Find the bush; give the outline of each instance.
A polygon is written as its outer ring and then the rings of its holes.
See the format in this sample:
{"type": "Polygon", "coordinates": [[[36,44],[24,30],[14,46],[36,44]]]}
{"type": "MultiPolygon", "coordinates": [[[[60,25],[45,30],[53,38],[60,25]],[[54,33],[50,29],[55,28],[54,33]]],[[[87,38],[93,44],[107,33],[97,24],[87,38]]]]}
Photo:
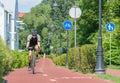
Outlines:
{"type": "Polygon", "coordinates": [[[65,66],[66,60],[66,55],[64,54],[60,56],[56,56],[53,54],[51,55],[50,55],[49,59],[50,57],[53,61],[55,65],[64,66],[65,66]]]}
{"type": "Polygon", "coordinates": [[[80,49],[80,58],[81,56],[80,61],[80,70],[85,73],[90,72],[94,72],[95,67],[96,63],[96,46],[94,45],[83,45],[80,49]]]}
{"type": "MultiPolygon", "coordinates": [[[[112,50],[111,55],[111,64],[114,65],[120,65],[120,54],[119,50],[114,50],[116,49],[112,50]]],[[[106,65],[110,65],[110,51],[106,51],[105,54],[105,63],[106,65]]]]}
{"type": "Polygon", "coordinates": [[[0,83],[2,82],[2,78],[4,74],[8,73],[10,71],[14,68],[18,68],[26,66],[28,63],[27,64],[28,58],[27,53],[25,52],[12,51],[3,43],[1,39],[0,40],[0,83]]]}
{"type": "Polygon", "coordinates": [[[4,74],[11,70],[12,68],[13,57],[12,53],[8,47],[2,42],[1,37],[0,39],[0,81],[2,78],[3,74],[4,74]]]}
{"type": "Polygon", "coordinates": [[[1,46],[0,50],[0,54],[1,60],[0,61],[2,62],[0,62],[4,70],[3,72],[5,72],[3,73],[7,72],[12,69],[12,66],[11,65],[13,61],[13,57],[12,53],[8,47],[7,49],[7,46],[1,42],[0,43],[0,48],[1,46]]]}
{"type": "Polygon", "coordinates": [[[89,44],[87,44],[80,47],[74,48],[69,49],[69,68],[74,68],[74,69],[82,71],[83,73],[94,72],[94,70],[96,62],[95,63],[96,59],[96,49],[95,45],[89,44]]]}
{"type": "MultiPolygon", "coordinates": [[[[3,72],[4,70],[2,66],[0,68],[0,83],[2,83],[3,72]]],[[[0,65],[1,65],[1,64],[0,63],[0,65]]]]}
{"type": "Polygon", "coordinates": [[[75,56],[76,56],[75,48],[71,48],[70,50],[69,48],[68,55],[68,64],[70,69],[77,67],[76,66],[75,56]]]}
{"type": "Polygon", "coordinates": [[[28,56],[27,52],[25,52],[13,51],[13,55],[14,57],[12,66],[14,67],[12,68],[19,68],[24,67],[28,65],[28,56]]]}
{"type": "MultiPolygon", "coordinates": [[[[88,45],[84,45],[80,47],[75,48],[71,48],[69,49],[68,60],[68,64],[70,69],[73,69],[78,70],[84,72],[82,73],[94,72],[96,61],[96,46],[91,44],[86,44],[88,45]]],[[[66,54],[64,54],[60,56],[51,55],[50,57],[56,65],[65,66],[66,62],[66,54]]]]}

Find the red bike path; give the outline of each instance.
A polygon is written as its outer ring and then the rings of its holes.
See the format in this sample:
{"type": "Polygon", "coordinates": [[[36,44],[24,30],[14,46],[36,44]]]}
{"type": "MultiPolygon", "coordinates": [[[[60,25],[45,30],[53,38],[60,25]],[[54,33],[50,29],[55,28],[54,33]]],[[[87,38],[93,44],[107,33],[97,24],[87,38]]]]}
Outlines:
{"type": "MultiPolygon", "coordinates": [[[[15,70],[16,71],[11,72],[6,76],[3,78],[7,81],[4,82],[9,83],[112,83],[114,82],[110,82],[110,81],[97,78],[88,76],[87,75],[72,71],[66,68],[61,67],[57,67],[52,63],[51,59],[43,58],[42,59],[41,58],[37,64],[36,62],[35,73],[36,74],[32,74],[32,71],[28,71],[28,69],[27,68],[23,68],[15,70]]],[[[109,68],[107,73],[109,73],[111,70],[109,70],[109,68]]]]}

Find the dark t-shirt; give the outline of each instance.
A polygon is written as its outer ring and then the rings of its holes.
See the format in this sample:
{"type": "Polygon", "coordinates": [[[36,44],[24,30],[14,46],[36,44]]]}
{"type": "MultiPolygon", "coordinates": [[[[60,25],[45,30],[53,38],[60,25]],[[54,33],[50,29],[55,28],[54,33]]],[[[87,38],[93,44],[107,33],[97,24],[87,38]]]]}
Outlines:
{"type": "Polygon", "coordinates": [[[38,34],[36,38],[33,38],[31,34],[27,37],[27,42],[30,42],[29,47],[37,45],[37,42],[40,42],[40,36],[38,34]]]}

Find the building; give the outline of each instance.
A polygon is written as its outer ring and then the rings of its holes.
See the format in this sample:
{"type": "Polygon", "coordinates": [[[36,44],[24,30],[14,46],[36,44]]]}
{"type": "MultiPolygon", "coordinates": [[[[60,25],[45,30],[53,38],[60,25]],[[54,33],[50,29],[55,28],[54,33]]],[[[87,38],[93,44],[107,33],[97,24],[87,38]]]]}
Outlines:
{"type": "Polygon", "coordinates": [[[19,49],[18,46],[19,48],[18,33],[18,28],[17,27],[18,23],[17,25],[18,15],[18,1],[16,0],[0,0],[0,19],[1,17],[0,24],[0,35],[1,37],[9,47],[11,50],[18,50],[19,49]]]}
{"type": "Polygon", "coordinates": [[[25,14],[26,13],[20,12],[18,12],[18,18],[21,19],[25,14]]]}

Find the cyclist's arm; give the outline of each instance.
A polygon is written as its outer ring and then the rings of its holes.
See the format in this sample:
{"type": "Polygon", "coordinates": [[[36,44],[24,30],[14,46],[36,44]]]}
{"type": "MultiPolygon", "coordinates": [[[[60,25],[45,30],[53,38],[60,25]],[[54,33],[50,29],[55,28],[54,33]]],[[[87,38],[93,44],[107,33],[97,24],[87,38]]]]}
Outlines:
{"type": "Polygon", "coordinates": [[[27,38],[26,48],[28,48],[30,43],[30,40],[32,36],[30,34],[27,38]]]}
{"type": "Polygon", "coordinates": [[[41,38],[40,40],[40,35],[37,35],[37,40],[38,38],[37,42],[38,40],[37,44],[39,47],[40,49],[40,42],[41,38]]]}
{"type": "Polygon", "coordinates": [[[27,49],[29,46],[30,42],[27,42],[26,47],[27,49]]]}

